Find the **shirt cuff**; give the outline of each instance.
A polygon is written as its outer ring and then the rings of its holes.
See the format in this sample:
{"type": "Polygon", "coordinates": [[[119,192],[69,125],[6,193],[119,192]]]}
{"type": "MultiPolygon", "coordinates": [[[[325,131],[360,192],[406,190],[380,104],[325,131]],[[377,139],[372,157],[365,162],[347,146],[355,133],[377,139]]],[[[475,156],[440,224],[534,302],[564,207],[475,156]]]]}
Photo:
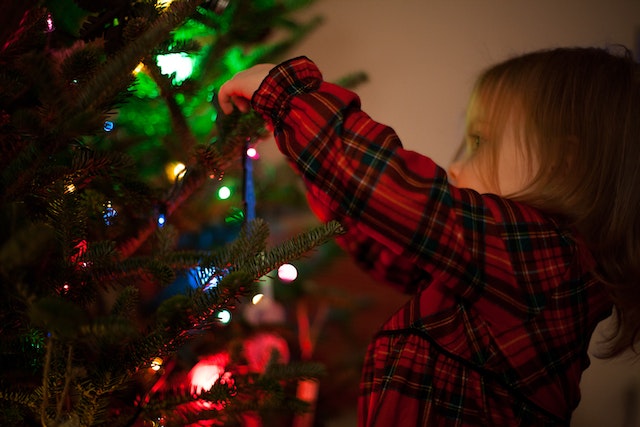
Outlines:
{"type": "Polygon", "coordinates": [[[272,69],[252,97],[251,103],[254,110],[276,125],[285,114],[288,108],[288,102],[291,97],[304,93],[311,92],[319,87],[323,79],[322,74],[314,63],[306,57],[302,56],[285,61],[272,69]]]}

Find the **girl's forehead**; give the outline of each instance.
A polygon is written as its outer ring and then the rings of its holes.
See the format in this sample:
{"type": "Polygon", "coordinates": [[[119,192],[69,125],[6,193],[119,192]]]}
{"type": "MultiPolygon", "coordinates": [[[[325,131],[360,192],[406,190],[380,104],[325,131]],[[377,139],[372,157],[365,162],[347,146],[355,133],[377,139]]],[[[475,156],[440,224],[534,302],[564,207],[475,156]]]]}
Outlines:
{"type": "Polygon", "coordinates": [[[487,134],[491,131],[495,131],[497,127],[496,122],[502,121],[496,116],[495,112],[491,111],[479,102],[474,102],[469,105],[466,116],[466,129],[469,131],[487,134]]]}
{"type": "Polygon", "coordinates": [[[520,97],[516,94],[504,88],[492,88],[486,90],[475,92],[470,99],[466,116],[467,127],[474,127],[487,132],[501,132],[507,124],[522,123],[526,120],[525,107],[520,97]]]}

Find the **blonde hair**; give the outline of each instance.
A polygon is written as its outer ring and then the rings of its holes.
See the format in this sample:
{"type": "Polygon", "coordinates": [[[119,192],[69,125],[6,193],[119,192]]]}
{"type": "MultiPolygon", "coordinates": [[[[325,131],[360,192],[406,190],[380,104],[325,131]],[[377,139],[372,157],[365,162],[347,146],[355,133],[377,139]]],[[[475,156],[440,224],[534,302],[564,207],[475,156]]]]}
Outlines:
{"type": "Polygon", "coordinates": [[[477,81],[470,106],[471,112],[481,109],[489,115],[482,117],[489,123],[491,144],[486,144],[487,160],[495,163],[500,144],[500,137],[508,120],[515,120],[519,147],[527,158],[537,160],[531,183],[525,190],[512,196],[537,208],[563,218],[569,227],[574,227],[585,241],[598,263],[597,275],[607,286],[615,306],[615,327],[610,337],[604,357],[615,356],[634,346],[640,337],[640,67],[625,48],[618,54],[599,48],[563,48],[534,52],[510,59],[486,70],[477,81]]]}

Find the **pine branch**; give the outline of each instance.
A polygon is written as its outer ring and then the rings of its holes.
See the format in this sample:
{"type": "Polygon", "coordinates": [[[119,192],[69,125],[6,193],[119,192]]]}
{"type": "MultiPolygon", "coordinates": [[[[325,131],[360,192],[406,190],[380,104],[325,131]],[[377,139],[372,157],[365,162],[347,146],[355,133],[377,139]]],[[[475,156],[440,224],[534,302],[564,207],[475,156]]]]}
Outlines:
{"type": "Polygon", "coordinates": [[[135,68],[154,48],[168,37],[173,29],[194,13],[200,2],[199,0],[174,0],[164,13],[159,16],[153,24],[136,39],[130,42],[110,59],[87,83],[78,93],[76,103],[73,107],[75,111],[82,111],[88,109],[92,105],[101,103],[103,99],[112,97],[123,88],[123,71],[132,72],[135,68]],[[113,84],[120,81],[120,84],[113,84]]]}
{"type": "MultiPolygon", "coordinates": [[[[198,9],[201,0],[176,0],[162,13],[152,2],[80,1],[94,17],[84,29],[105,37],[73,41],[71,32],[45,31],[49,12],[34,6],[25,14],[12,13],[26,8],[11,6],[8,17],[24,16],[24,21],[11,23],[12,34],[0,28],[0,155],[1,175],[0,220],[10,226],[0,232],[0,285],[2,332],[3,382],[17,381],[22,388],[15,393],[0,385],[0,411],[14,405],[16,414],[1,413],[0,423],[24,416],[26,422],[60,426],[134,423],[139,416],[152,414],[152,407],[132,409],[132,396],[143,387],[137,382],[154,357],[170,357],[201,332],[219,326],[218,310],[231,309],[252,292],[260,276],[341,232],[339,225],[330,225],[268,251],[268,228],[262,220],[247,224],[235,241],[221,249],[173,252],[178,234],[168,227],[159,231],[153,208],[168,216],[178,213],[213,173],[217,177],[242,155],[247,139],[257,139],[266,133],[261,118],[254,114],[222,117],[209,133],[190,128],[192,116],[177,100],[184,95],[190,107],[206,89],[208,94],[233,68],[223,56],[232,48],[242,63],[281,53],[320,21],[301,26],[280,17],[287,5],[239,0],[205,37],[215,45],[207,51],[211,67],[178,88],[162,75],[151,59],[157,52],[199,49],[198,43],[173,39],[170,34],[193,15],[205,23],[208,13],[198,9]],[[132,69],[144,60],[164,98],[154,97],[170,110],[171,129],[150,134],[127,130],[123,103],[135,99],[142,106],[146,100],[131,89],[132,69]],[[175,183],[141,175],[139,168],[152,145],[154,159],[173,137],[188,169],[175,183]],[[157,307],[143,298],[175,280],[175,271],[186,271],[199,266],[203,284],[216,278],[218,285],[167,298],[157,307]],[[284,27],[293,38],[262,48],[258,46],[274,27],[284,27]],[[108,118],[116,127],[102,130],[108,118]],[[116,151],[125,147],[135,159],[116,151]],[[106,201],[118,210],[106,212],[106,201]],[[110,51],[114,42],[123,48],[110,51]]],[[[264,375],[247,390],[270,392],[269,399],[252,403],[257,408],[296,405],[279,382],[314,373],[282,369],[273,364],[264,375]]],[[[232,394],[215,387],[201,398],[227,403],[232,394]]],[[[227,417],[225,409],[197,414],[194,419],[227,417]]],[[[213,116],[209,99],[197,112],[213,116]]],[[[166,398],[166,408],[187,403],[166,398]]],[[[244,406],[231,406],[230,417],[244,406]]],[[[163,151],[155,162],[167,161],[163,151]]]]}
{"type": "Polygon", "coordinates": [[[336,221],[332,221],[307,232],[303,233],[280,245],[270,250],[263,255],[247,262],[239,267],[239,268],[248,272],[254,277],[260,277],[277,268],[284,263],[284,260],[290,260],[299,258],[310,250],[322,244],[339,235],[344,233],[342,226],[336,221]]]}
{"type": "Polygon", "coordinates": [[[5,55],[11,55],[25,47],[19,45],[34,43],[43,40],[42,31],[33,31],[33,27],[39,27],[46,15],[46,10],[36,7],[38,2],[34,0],[26,0],[22,2],[10,2],[4,5],[0,20],[0,54],[5,55]],[[39,32],[40,37],[28,37],[32,34],[38,35],[39,32]]]}
{"type": "MultiPolygon", "coordinates": [[[[192,168],[188,168],[180,182],[180,187],[179,191],[172,191],[173,195],[172,199],[168,200],[164,203],[166,217],[168,218],[200,188],[206,180],[206,176],[203,169],[197,166],[192,168]]],[[[157,218],[152,217],[141,227],[136,235],[119,244],[118,251],[122,260],[132,256],[155,232],[158,226],[157,218]]]]}
{"type": "Polygon", "coordinates": [[[203,257],[200,263],[200,267],[214,266],[212,267],[243,265],[246,262],[254,258],[265,250],[269,233],[269,226],[261,219],[256,219],[244,225],[239,234],[233,242],[227,245],[210,256],[203,257]]]}
{"type": "Polygon", "coordinates": [[[172,84],[170,79],[162,74],[160,69],[154,61],[146,59],[143,62],[149,74],[160,89],[160,93],[166,104],[169,110],[169,115],[176,138],[180,143],[180,147],[169,147],[170,150],[177,153],[190,153],[196,144],[196,138],[192,133],[187,122],[186,118],[176,100],[172,84]]]}

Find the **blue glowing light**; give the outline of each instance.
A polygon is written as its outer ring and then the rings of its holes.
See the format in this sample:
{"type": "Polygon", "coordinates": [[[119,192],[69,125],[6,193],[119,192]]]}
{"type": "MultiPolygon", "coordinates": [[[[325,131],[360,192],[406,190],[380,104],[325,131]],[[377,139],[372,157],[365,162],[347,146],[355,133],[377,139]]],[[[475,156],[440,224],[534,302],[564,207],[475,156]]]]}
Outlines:
{"type": "Polygon", "coordinates": [[[113,220],[118,214],[117,209],[113,208],[112,203],[109,201],[104,204],[103,216],[103,220],[107,226],[111,226],[113,224],[113,220]]]}

